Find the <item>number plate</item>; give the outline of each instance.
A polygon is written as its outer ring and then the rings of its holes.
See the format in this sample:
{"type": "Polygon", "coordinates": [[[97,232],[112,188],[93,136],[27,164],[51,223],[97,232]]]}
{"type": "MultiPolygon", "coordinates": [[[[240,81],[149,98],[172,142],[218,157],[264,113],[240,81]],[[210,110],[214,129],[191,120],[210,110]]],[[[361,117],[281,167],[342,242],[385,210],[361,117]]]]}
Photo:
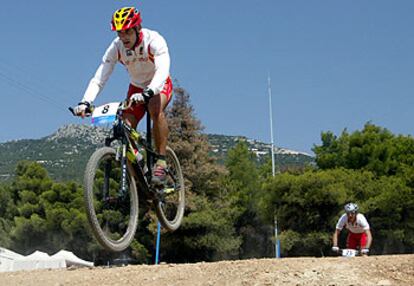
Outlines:
{"type": "Polygon", "coordinates": [[[118,108],[120,103],[118,102],[111,102],[113,103],[109,103],[96,107],[93,112],[91,117],[92,119],[92,124],[95,125],[103,125],[111,123],[115,120],[117,111],[118,108]]]}
{"type": "Polygon", "coordinates": [[[355,257],[357,252],[355,249],[343,249],[342,252],[342,256],[347,257],[355,257]]]}

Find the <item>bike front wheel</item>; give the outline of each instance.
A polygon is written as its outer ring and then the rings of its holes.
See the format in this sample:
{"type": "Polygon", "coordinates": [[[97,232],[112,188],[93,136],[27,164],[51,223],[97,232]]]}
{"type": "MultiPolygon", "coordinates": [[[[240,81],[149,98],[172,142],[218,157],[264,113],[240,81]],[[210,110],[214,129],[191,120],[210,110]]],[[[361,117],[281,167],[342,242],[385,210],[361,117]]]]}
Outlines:
{"type": "Polygon", "coordinates": [[[166,153],[167,169],[167,182],[164,189],[159,191],[159,196],[154,201],[155,208],[157,216],[162,226],[170,231],[175,231],[181,224],[184,215],[185,205],[185,192],[184,179],[179,161],[175,153],[171,148],[167,147],[166,153]]]}
{"type": "Polygon", "coordinates": [[[98,242],[107,250],[118,252],[126,249],[130,244],[134,238],[138,222],[138,196],[134,177],[129,170],[131,167],[124,159],[124,164],[116,155],[116,151],[112,148],[104,147],[95,151],[90,158],[85,171],[84,184],[84,196],[88,219],[93,233],[98,242]]]}

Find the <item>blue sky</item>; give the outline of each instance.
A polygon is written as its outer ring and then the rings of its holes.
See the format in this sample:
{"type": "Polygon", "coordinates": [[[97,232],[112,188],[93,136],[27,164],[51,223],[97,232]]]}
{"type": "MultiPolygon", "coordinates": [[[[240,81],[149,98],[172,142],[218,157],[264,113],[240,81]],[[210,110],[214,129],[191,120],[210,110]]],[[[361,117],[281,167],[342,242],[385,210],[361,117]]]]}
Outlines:
{"type": "MultiPolygon", "coordinates": [[[[240,135],[270,143],[267,75],[271,75],[272,85],[274,135],[275,145],[310,153],[314,144],[320,144],[321,131],[331,131],[338,135],[345,128],[351,131],[359,129],[368,121],[386,128],[396,134],[413,135],[414,108],[414,16],[414,1],[356,0],[341,1],[323,0],[270,0],[148,1],[57,1],[45,0],[40,1],[4,1],[1,6],[0,15],[2,42],[0,46],[0,90],[2,105],[0,115],[0,142],[24,138],[38,138],[49,135],[65,124],[87,122],[71,116],[66,108],[79,102],[105,51],[115,35],[110,29],[109,21],[114,10],[124,6],[138,6],[142,12],[143,26],[160,32],[167,40],[172,60],[171,75],[189,92],[197,116],[205,127],[205,132],[232,135],[240,135]]],[[[128,77],[123,67],[119,65],[96,102],[100,104],[124,98],[128,85],[128,77]]]]}

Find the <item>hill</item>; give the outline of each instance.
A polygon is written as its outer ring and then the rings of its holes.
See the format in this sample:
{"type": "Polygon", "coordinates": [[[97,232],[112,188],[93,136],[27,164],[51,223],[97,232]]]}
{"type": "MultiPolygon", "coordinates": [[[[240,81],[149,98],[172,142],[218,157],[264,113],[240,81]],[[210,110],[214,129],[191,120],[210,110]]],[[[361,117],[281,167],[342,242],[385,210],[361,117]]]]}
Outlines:
{"type": "Polygon", "coordinates": [[[40,139],[33,139],[15,140],[0,144],[0,179],[7,180],[13,173],[18,161],[23,160],[35,161],[45,166],[51,177],[57,180],[76,180],[81,177],[85,166],[88,159],[91,154],[98,146],[102,146],[103,138],[105,138],[107,132],[101,128],[82,125],[68,125],[61,128],[51,135],[40,139]]]}
{"type": "MultiPolygon", "coordinates": [[[[232,136],[212,134],[207,134],[209,143],[211,147],[210,153],[217,158],[219,162],[223,162],[226,157],[228,151],[235,146],[238,142],[243,141],[247,143],[249,150],[255,154],[257,159],[258,163],[263,163],[270,158],[271,148],[271,144],[252,139],[242,136],[232,136]]],[[[308,164],[313,164],[314,160],[313,156],[304,152],[295,151],[284,148],[274,147],[275,163],[280,170],[289,167],[302,167],[308,164]]]]}
{"type": "MultiPolygon", "coordinates": [[[[70,124],[62,127],[52,134],[40,139],[34,139],[14,140],[0,144],[0,180],[6,180],[10,178],[14,172],[17,162],[21,160],[28,160],[35,161],[44,165],[53,179],[58,180],[73,180],[80,181],[83,176],[83,171],[89,157],[95,149],[103,145],[104,139],[108,133],[107,129],[85,125],[80,125],[70,124]]],[[[246,141],[250,150],[256,155],[258,164],[262,164],[265,160],[270,158],[270,144],[264,143],[241,136],[231,136],[212,134],[207,134],[208,140],[211,146],[210,153],[212,156],[216,157],[219,163],[223,163],[226,157],[228,150],[235,146],[239,141],[246,141]]],[[[312,156],[304,153],[281,148],[275,148],[275,156],[277,165],[279,169],[291,167],[302,167],[308,164],[312,164],[314,160],[312,156]]]]}

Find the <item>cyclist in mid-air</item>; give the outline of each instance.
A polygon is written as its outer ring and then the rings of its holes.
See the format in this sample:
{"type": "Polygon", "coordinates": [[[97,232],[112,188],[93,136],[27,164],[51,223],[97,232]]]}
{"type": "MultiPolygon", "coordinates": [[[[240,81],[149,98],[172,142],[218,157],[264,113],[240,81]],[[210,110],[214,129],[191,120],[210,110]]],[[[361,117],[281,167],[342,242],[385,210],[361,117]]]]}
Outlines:
{"type": "Polygon", "coordinates": [[[344,226],[348,229],[347,243],[347,248],[354,249],[360,249],[362,255],[367,255],[372,242],[372,236],[369,224],[367,220],[364,215],[358,212],[358,205],[354,203],[349,203],[344,206],[345,212],[339,219],[336,226],[336,229],[333,235],[333,245],[332,250],[335,252],[339,252],[338,241],[338,237],[344,226]]]}
{"type": "Polygon", "coordinates": [[[86,109],[90,106],[102,89],[113,71],[115,64],[119,62],[124,65],[129,74],[130,82],[127,98],[133,102],[138,103],[128,110],[124,111],[123,115],[126,122],[135,128],[145,113],[144,102],[148,99],[148,108],[153,124],[153,131],[156,149],[159,156],[154,169],[152,184],[163,185],[166,179],[166,149],[169,130],[164,111],[172,96],[172,82],[169,75],[170,59],[168,48],[165,40],[159,33],[141,27],[141,13],[134,7],[124,7],[114,12],[111,23],[112,30],[117,32],[118,37],[114,39],[104,54],[102,62],[90,82],[81,101],[74,109],[75,114],[84,118],[86,109]]]}

